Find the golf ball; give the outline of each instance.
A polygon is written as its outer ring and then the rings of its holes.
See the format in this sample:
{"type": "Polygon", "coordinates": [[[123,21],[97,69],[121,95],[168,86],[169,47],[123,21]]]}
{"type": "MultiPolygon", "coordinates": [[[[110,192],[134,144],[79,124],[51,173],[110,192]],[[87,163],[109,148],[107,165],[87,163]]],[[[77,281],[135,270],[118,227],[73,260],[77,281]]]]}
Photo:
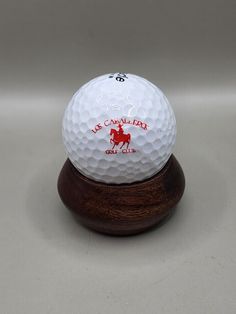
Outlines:
{"type": "Polygon", "coordinates": [[[96,181],[112,184],[132,183],[144,180],[149,178],[161,170],[167,162],[172,153],[176,137],[176,120],[172,109],[167,99],[161,90],[152,83],[145,79],[136,75],[123,73],[113,73],[100,76],[83,85],[74,95],[65,111],[63,122],[63,140],[68,157],[74,166],[85,176],[96,181]]]}

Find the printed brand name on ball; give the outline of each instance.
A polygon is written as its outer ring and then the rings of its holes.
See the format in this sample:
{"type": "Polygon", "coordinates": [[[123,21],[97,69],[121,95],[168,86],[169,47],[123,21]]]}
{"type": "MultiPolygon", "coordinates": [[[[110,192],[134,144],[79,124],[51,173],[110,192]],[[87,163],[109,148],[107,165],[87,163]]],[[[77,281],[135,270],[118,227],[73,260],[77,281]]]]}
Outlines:
{"type": "Polygon", "coordinates": [[[109,119],[105,120],[103,123],[98,123],[91,131],[94,133],[96,133],[104,127],[107,127],[111,125],[117,125],[121,124],[122,125],[127,125],[125,124],[131,125],[142,128],[143,130],[147,130],[148,128],[147,122],[146,124],[145,122],[138,120],[134,119],[130,120],[130,119],[123,118],[121,119],[109,119]]]}

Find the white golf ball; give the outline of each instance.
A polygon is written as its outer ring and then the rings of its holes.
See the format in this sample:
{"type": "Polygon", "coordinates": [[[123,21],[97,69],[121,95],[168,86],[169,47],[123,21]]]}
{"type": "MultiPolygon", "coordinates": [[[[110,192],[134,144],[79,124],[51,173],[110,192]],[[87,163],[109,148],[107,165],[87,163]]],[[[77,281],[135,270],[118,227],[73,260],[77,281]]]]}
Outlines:
{"type": "Polygon", "coordinates": [[[130,183],[144,180],[149,178],[161,170],[171,156],[176,136],[176,120],[172,109],[167,99],[160,89],[146,79],[132,74],[118,73],[113,73],[100,76],[90,81],[84,85],[75,93],[66,109],[63,120],[63,139],[67,154],[72,163],[84,176],[97,181],[112,184],[130,183]]]}

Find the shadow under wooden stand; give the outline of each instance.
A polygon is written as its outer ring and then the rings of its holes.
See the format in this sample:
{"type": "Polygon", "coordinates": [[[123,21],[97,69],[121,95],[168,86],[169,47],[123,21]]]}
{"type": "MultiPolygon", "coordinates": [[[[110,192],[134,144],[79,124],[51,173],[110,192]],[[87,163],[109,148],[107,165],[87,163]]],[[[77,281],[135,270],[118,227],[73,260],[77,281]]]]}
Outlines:
{"type": "Polygon", "coordinates": [[[115,235],[129,235],[139,233],[155,225],[171,214],[174,208],[181,198],[183,194],[185,186],[185,181],[184,174],[180,165],[173,154],[163,169],[158,173],[149,179],[138,183],[117,185],[100,183],[87,178],[80,173],[72,164],[69,159],[65,162],[58,179],[58,192],[63,202],[79,219],[86,226],[100,232],[115,235]]]}

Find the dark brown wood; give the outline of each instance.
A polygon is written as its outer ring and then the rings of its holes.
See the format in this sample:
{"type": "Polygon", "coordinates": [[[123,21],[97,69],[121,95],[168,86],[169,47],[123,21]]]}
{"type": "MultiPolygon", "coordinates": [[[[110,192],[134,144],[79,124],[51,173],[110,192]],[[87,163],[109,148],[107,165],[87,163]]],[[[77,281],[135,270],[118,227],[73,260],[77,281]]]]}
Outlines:
{"type": "Polygon", "coordinates": [[[58,179],[58,192],[63,202],[72,212],[76,214],[81,222],[85,225],[99,232],[116,235],[127,235],[141,232],[155,225],[171,214],[173,209],[182,197],[185,186],[185,178],[181,167],[175,157],[172,155],[166,165],[160,172],[149,179],[139,183],[117,185],[105,184],[91,180],[82,175],[72,164],[69,159],[65,162],[58,179]]]}

